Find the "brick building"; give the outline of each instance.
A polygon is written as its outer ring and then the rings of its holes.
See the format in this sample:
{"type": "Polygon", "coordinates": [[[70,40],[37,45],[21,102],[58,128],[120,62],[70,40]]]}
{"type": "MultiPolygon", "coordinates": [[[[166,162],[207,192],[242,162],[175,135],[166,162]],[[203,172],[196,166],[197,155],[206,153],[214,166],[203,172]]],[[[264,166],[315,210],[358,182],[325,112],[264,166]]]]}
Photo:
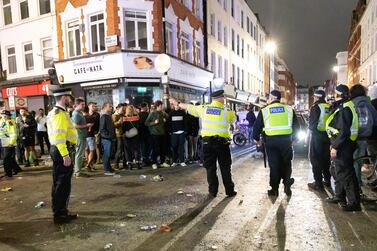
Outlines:
{"type": "Polygon", "coordinates": [[[296,104],[295,103],[296,95],[296,83],[294,79],[293,75],[289,69],[284,61],[280,58],[277,59],[278,68],[277,66],[278,76],[278,83],[277,81],[278,88],[282,95],[282,101],[287,104],[292,105],[296,104]]]}
{"type": "Polygon", "coordinates": [[[205,69],[206,64],[205,17],[205,0],[109,0],[105,1],[95,0],[80,0],[74,1],[56,0],[56,16],[59,58],[55,65],[59,81],[63,85],[72,87],[76,96],[84,96],[87,101],[95,101],[100,104],[107,101],[115,103],[126,102],[137,104],[144,102],[151,102],[162,98],[160,84],[161,74],[155,69],[154,60],[160,52],[170,55],[172,64],[168,74],[171,94],[175,97],[186,101],[193,100],[201,100],[207,92],[214,75],[205,69]]]}

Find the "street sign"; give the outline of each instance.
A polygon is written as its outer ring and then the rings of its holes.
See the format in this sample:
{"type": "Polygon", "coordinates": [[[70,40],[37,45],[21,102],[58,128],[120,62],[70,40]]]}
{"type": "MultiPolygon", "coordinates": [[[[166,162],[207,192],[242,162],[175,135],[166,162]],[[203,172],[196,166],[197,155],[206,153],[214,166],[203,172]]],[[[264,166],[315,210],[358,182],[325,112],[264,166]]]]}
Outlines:
{"type": "Polygon", "coordinates": [[[15,109],[15,97],[13,96],[9,96],[8,101],[9,99],[9,108],[11,109],[15,109]]]}
{"type": "Polygon", "coordinates": [[[118,39],[117,35],[113,35],[111,36],[107,36],[105,39],[106,48],[107,47],[114,46],[118,45],[118,39]]]}

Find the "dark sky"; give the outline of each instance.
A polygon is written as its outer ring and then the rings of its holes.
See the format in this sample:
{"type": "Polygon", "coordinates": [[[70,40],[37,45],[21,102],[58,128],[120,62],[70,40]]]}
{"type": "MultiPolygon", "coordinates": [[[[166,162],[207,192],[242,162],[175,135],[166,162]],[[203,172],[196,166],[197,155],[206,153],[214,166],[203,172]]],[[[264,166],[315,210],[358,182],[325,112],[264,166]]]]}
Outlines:
{"type": "Polygon", "coordinates": [[[346,50],[352,14],[352,10],[356,7],[357,0],[247,0],[254,12],[259,14],[262,23],[270,33],[278,45],[278,53],[286,62],[288,66],[293,73],[296,80],[300,85],[314,85],[321,84],[327,79],[331,78],[331,70],[336,61],[336,52],[346,50]]]}

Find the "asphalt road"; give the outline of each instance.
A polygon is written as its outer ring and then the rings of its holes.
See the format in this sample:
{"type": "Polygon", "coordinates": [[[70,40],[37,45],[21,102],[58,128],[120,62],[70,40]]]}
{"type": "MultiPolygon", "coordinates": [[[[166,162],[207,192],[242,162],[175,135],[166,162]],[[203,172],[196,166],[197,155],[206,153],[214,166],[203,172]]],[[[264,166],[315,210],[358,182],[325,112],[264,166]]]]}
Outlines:
{"type": "Polygon", "coordinates": [[[293,172],[296,182],[293,187],[293,195],[290,199],[285,196],[281,186],[280,196],[274,201],[265,194],[268,188],[268,169],[264,168],[262,160],[252,159],[248,153],[234,159],[233,173],[238,195],[232,199],[226,198],[222,186],[218,197],[212,200],[207,198],[207,187],[204,169],[198,166],[178,167],[158,170],[122,171],[118,177],[104,177],[100,171],[87,178],[74,179],[70,207],[72,211],[79,213],[79,219],[73,223],[56,227],[51,220],[50,198],[51,170],[24,172],[21,177],[8,181],[1,181],[0,188],[11,186],[13,191],[0,193],[0,250],[103,250],[107,244],[112,244],[110,250],[265,250],[377,250],[377,204],[373,200],[363,204],[363,211],[358,213],[347,213],[340,211],[337,205],[327,205],[323,200],[327,195],[309,191],[306,184],[311,177],[306,157],[296,156],[293,172]],[[160,224],[169,224],[173,232],[165,233],[158,230],[142,231],[139,227],[147,225],[155,225],[159,228],[160,224]],[[164,177],[163,182],[154,182],[150,179],[158,173],[164,177]],[[34,207],[38,201],[44,201],[45,206],[41,208],[34,207]],[[135,214],[135,218],[129,218],[126,214],[135,214]],[[140,175],[147,175],[146,179],[140,179],[140,175]]]}

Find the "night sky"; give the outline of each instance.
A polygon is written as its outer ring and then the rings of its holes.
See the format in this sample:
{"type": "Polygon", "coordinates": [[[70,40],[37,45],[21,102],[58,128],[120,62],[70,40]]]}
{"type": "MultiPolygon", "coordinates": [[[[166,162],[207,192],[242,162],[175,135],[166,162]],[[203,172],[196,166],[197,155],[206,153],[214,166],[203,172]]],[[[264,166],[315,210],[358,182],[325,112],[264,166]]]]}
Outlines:
{"type": "Polygon", "coordinates": [[[357,6],[357,0],[247,0],[254,12],[259,14],[262,23],[270,33],[278,45],[278,53],[286,62],[299,85],[317,85],[322,84],[325,80],[330,78],[332,66],[336,63],[336,52],[347,50],[347,43],[350,30],[352,11],[357,6]]]}

